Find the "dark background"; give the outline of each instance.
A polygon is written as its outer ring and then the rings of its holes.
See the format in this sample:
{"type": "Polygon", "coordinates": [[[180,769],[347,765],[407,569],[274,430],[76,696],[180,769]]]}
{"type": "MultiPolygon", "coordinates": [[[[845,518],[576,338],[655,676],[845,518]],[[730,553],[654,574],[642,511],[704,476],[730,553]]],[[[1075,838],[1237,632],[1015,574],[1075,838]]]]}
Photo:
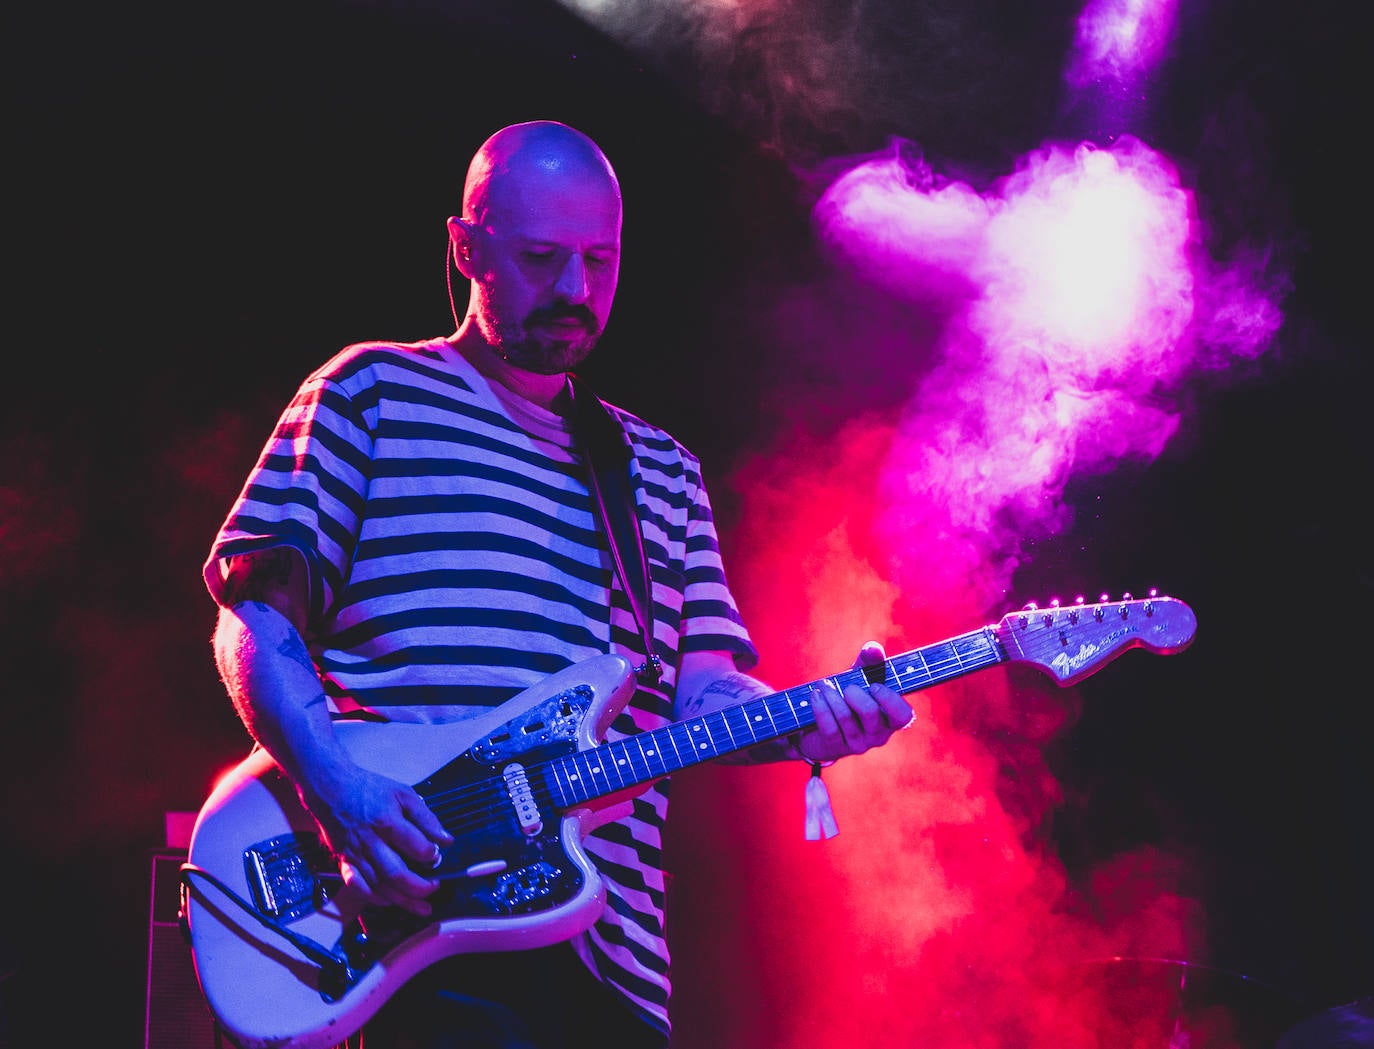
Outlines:
{"type": "MultiPolygon", "coordinates": [[[[615,161],[626,194],[626,263],[613,325],[587,374],[604,394],[674,431],[721,478],[764,441],[789,394],[843,374],[849,388],[814,420],[821,439],[849,404],[882,402],[892,377],[759,344],[756,291],[814,267],[801,169],[883,147],[892,134],[919,142],[934,166],[977,181],[1046,139],[1123,130],[1066,102],[1059,82],[1077,8],[1064,2],[866,5],[864,47],[810,84],[830,105],[794,108],[772,85],[768,54],[804,57],[808,41],[833,40],[851,9],[817,3],[791,12],[792,29],[711,51],[694,47],[688,8],[645,8],[668,27],[616,40],[552,3],[241,3],[223,9],[151,1],[112,6],[84,1],[7,12],[5,76],[9,320],[0,457],[0,625],[5,667],[3,1021],[9,1045],[141,1044],[149,853],[163,842],[163,813],[197,809],[214,775],[241,755],[246,740],[215,678],[208,645],[214,613],[198,565],[240,479],[299,378],[343,344],[367,338],[419,339],[452,330],[442,277],[443,229],[472,149],[505,122],[550,116],[586,129],[615,161]]],[[[1197,382],[1180,440],[1168,455],[1067,492],[1084,504],[1071,533],[1038,544],[1016,578],[1017,599],[1039,596],[1063,579],[1164,577],[1199,613],[1199,642],[1177,663],[1139,660],[1133,673],[1084,683],[1082,712],[1051,756],[1074,806],[1055,823],[1056,842],[1071,873],[1136,842],[1157,843],[1197,859],[1211,964],[1278,986],[1313,1009],[1374,991],[1374,919],[1366,625],[1374,578],[1369,551],[1370,368],[1362,314],[1369,265],[1364,141],[1370,35],[1335,3],[1183,2],[1174,47],[1129,128],[1183,161],[1210,222],[1268,245],[1293,278],[1278,342],[1258,360],[1197,382]],[[1245,142],[1244,163],[1216,163],[1231,134],[1245,142]]],[[[723,484],[716,494],[728,555],[738,502],[723,484]]]]}

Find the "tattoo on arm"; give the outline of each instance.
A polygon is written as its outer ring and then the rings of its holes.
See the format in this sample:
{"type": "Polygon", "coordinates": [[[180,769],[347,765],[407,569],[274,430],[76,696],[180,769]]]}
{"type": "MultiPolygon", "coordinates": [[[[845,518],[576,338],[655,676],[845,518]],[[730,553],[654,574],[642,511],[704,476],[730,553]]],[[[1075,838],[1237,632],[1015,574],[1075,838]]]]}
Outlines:
{"type": "MultiPolygon", "coordinates": [[[[688,716],[696,715],[709,706],[714,708],[716,704],[707,702],[708,697],[722,696],[737,704],[773,693],[761,682],[745,673],[730,673],[713,680],[703,688],[699,695],[689,697],[682,703],[683,713],[688,716]]],[[[799,734],[795,734],[764,742],[727,756],[726,762],[732,764],[760,764],[799,759],[801,755],[798,749],[799,734]]]]}
{"type": "Polygon", "coordinates": [[[699,694],[689,697],[684,704],[683,712],[688,715],[696,714],[706,706],[708,697],[715,696],[723,696],[739,703],[750,697],[766,694],[760,691],[760,683],[742,672],[725,675],[710,682],[699,694]]]}
{"type": "Polygon", "coordinates": [[[309,671],[313,674],[318,672],[311,659],[307,649],[299,634],[292,630],[277,649],[280,654],[294,661],[309,671]]]}
{"type": "Polygon", "coordinates": [[[245,564],[245,570],[230,573],[225,585],[225,602],[230,605],[246,601],[265,601],[269,586],[273,589],[280,588],[289,582],[295,569],[295,557],[289,548],[276,547],[239,556],[245,564]]]}

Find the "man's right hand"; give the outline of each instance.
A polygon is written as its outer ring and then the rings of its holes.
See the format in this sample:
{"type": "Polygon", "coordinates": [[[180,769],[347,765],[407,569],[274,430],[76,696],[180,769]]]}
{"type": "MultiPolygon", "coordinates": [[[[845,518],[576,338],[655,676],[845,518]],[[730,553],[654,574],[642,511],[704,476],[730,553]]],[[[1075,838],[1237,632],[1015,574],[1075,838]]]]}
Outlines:
{"type": "Polygon", "coordinates": [[[323,830],[326,844],[339,862],[344,884],[369,904],[397,906],[420,917],[428,917],[432,910],[428,897],[438,888],[440,882],[430,874],[440,861],[441,849],[454,841],[420,796],[409,785],[355,766],[344,775],[327,776],[312,789],[301,789],[302,799],[323,830]]]}

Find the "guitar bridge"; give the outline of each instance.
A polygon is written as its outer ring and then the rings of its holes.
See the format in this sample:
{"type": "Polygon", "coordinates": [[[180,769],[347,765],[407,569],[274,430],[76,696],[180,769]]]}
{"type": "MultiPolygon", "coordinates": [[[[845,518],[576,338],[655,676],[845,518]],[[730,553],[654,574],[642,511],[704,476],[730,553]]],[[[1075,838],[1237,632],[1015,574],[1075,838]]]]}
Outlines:
{"type": "Polygon", "coordinates": [[[333,866],[332,857],[317,837],[304,834],[290,834],[262,841],[247,848],[244,853],[245,872],[254,903],[261,913],[280,920],[291,920],[316,910],[324,904],[341,878],[333,866]]]}

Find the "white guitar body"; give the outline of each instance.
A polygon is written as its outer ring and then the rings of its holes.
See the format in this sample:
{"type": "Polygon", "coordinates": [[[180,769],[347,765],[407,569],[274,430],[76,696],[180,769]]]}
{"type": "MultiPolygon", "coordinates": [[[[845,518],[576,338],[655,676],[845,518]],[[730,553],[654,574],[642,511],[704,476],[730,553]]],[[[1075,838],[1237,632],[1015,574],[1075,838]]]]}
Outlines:
{"type": "MultiPolygon", "coordinates": [[[[339,999],[323,996],[321,966],[211,885],[197,879],[183,898],[196,971],[210,1008],[232,1041],[244,1049],[323,1049],[346,1040],[412,975],[442,957],[465,952],[536,948],[573,937],[596,921],[605,903],[602,882],[581,844],[583,835],[615,814],[608,797],[566,812],[548,837],[559,842],[556,856],[546,858],[560,867],[572,864],[561,880],[573,888],[564,900],[524,902],[525,913],[461,914],[425,924],[377,957],[339,999]]],[[[635,690],[629,663],[617,656],[599,657],[546,679],[480,719],[443,725],[341,721],[335,727],[346,749],[359,764],[407,783],[421,783],[476,743],[522,723],[531,712],[570,687],[587,686],[594,694],[586,713],[571,728],[576,750],[595,748],[601,735],[635,690]]],[[[311,863],[300,848],[289,849],[288,868],[275,879],[252,875],[247,855],[261,868],[266,851],[259,842],[318,840],[318,828],[301,805],[292,785],[264,750],[256,750],[220,780],[197,816],[187,863],[211,875],[243,900],[261,899],[263,888],[309,879],[311,863]]],[[[288,922],[293,933],[332,949],[352,935],[361,912],[342,901],[343,892],[288,922]]],[[[491,851],[491,842],[460,840],[448,850],[440,874],[460,881],[487,884],[510,871],[509,850],[505,861],[491,851]],[[480,865],[507,862],[503,871],[467,878],[462,872],[480,865]]]]}

